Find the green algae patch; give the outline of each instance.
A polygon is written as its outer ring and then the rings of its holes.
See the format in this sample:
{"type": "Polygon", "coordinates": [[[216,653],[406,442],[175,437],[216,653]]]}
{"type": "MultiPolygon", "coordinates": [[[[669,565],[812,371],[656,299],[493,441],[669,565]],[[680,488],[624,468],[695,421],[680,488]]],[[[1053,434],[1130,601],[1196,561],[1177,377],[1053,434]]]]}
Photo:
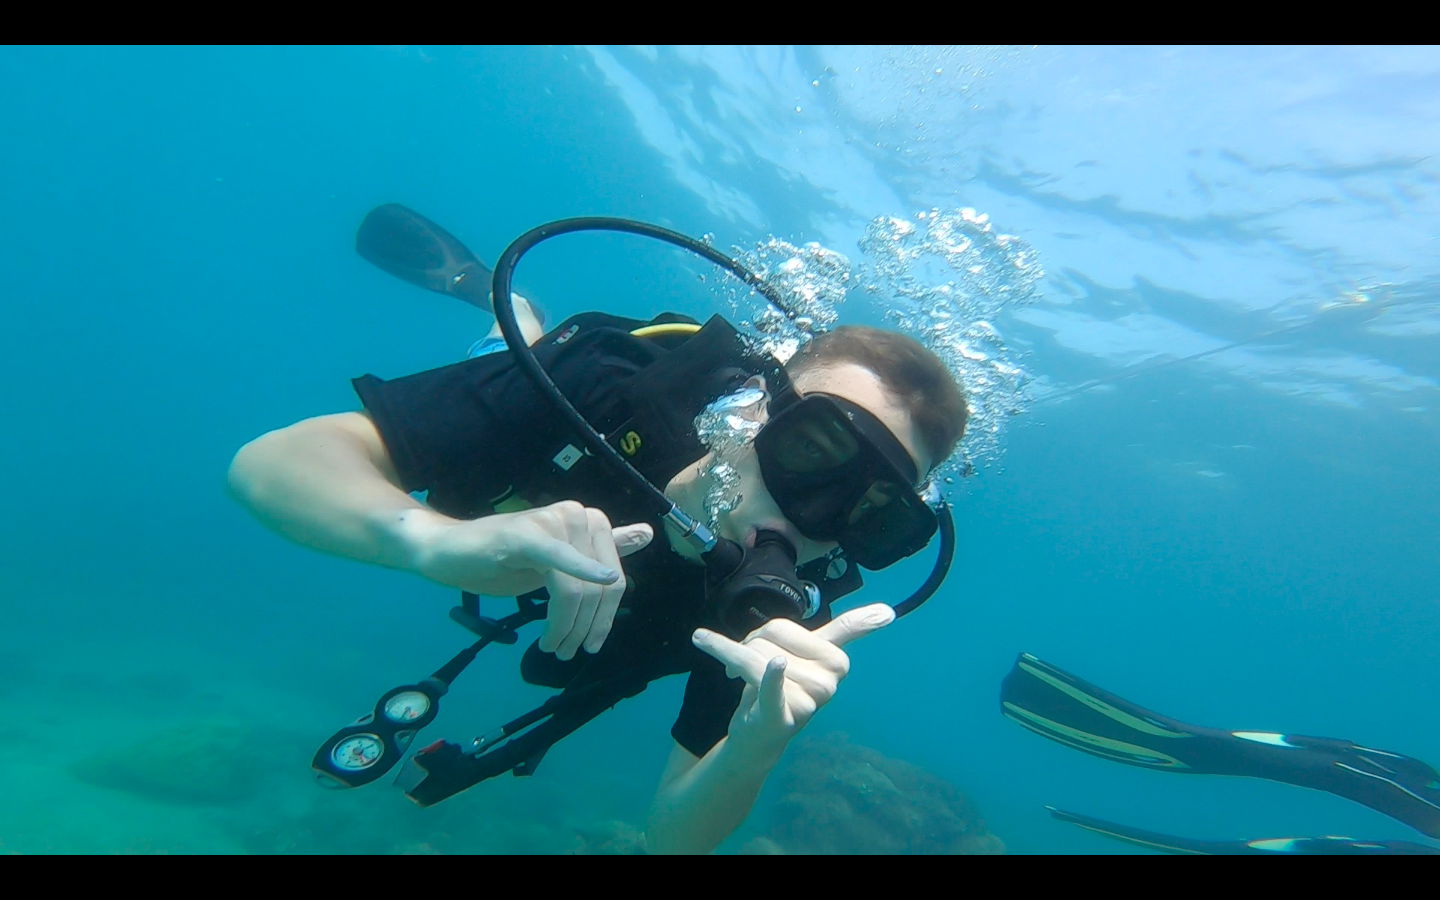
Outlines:
{"type": "Polygon", "coordinates": [[[78,781],[167,803],[229,805],[253,798],[259,782],[253,730],[242,722],[228,718],[203,718],[184,722],[151,734],[143,740],[127,745],[106,747],[75,762],[69,769],[78,781]]]}

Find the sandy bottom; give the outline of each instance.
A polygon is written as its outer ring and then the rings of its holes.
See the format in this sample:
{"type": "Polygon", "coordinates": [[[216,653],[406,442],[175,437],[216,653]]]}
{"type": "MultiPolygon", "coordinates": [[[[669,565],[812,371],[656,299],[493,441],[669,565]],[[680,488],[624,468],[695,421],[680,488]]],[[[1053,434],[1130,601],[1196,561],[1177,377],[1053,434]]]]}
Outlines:
{"type": "Polygon", "coordinates": [[[125,653],[68,644],[61,654],[39,654],[10,634],[0,648],[0,702],[11,712],[0,725],[0,853],[547,853],[632,851],[640,838],[635,825],[616,820],[620,803],[556,778],[498,779],[428,809],[417,808],[385,780],[362,790],[335,792],[317,787],[307,766],[318,740],[316,703],[265,680],[259,670],[248,672],[161,644],[140,652],[131,644],[125,653]]]}

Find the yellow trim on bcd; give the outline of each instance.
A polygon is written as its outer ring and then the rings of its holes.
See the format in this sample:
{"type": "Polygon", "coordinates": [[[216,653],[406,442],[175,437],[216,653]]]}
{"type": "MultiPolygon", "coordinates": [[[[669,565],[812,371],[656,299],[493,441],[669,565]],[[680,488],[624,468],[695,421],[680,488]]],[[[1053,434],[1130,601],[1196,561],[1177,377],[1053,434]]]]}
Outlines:
{"type": "Polygon", "coordinates": [[[701,330],[701,326],[696,324],[680,323],[668,323],[640,327],[629,332],[632,336],[645,338],[678,335],[691,335],[701,330]]]}

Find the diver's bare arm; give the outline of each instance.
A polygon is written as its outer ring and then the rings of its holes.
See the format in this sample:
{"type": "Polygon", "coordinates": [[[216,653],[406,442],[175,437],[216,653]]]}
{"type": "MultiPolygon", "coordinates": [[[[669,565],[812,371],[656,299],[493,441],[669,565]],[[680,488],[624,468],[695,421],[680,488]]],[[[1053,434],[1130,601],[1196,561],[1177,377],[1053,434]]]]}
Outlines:
{"type": "Polygon", "coordinates": [[[266,434],[240,448],[227,472],[230,494],[266,526],[303,545],[332,554],[394,568],[413,569],[414,531],[454,522],[422,505],[399,486],[398,476],[373,422],[363,413],[353,412],[312,418],[266,434]]]}
{"type": "Polygon", "coordinates": [[[413,572],[437,583],[484,595],[515,596],[544,586],[551,594],[539,647],[568,661],[582,648],[597,653],[607,637],[625,587],[619,558],[644,548],[654,535],[650,524],[613,526],[602,512],[571,501],[465,521],[449,518],[416,501],[399,486],[399,477],[372,422],[363,414],[351,413],[306,420],[253,441],[238,452],[229,471],[230,492],[264,524],[300,544],[332,554],[413,572]]]}
{"type": "Polygon", "coordinates": [[[748,815],[766,778],[779,759],[779,752],[756,752],[727,737],[714,746],[703,758],[698,758],[676,742],[673,748],[649,815],[646,830],[648,849],[653,853],[682,854],[701,854],[711,852],[742,823],[748,815]]]}
{"type": "Polygon", "coordinates": [[[894,621],[895,612],[888,604],[878,603],[847,611],[813,631],[785,618],[771,619],[739,642],[701,627],[692,634],[694,645],[726,666],[727,673],[744,678],[745,688],[725,738],[699,760],[676,744],[650,814],[647,833],[652,851],[678,853],[706,853],[718,846],[746,817],[765,779],[792,738],[833,695],[849,670],[850,660],[841,647],[894,621]]]}
{"type": "MultiPolygon", "coordinates": [[[[267,434],[245,445],[234,458],[227,477],[230,494],[268,527],[305,546],[336,555],[395,568],[414,569],[417,544],[433,536],[438,527],[456,522],[422,505],[401,488],[399,477],[373,421],[362,411],[311,418],[267,434]]],[[[523,335],[531,346],[543,335],[543,327],[528,300],[516,294],[515,313],[523,335]]],[[[496,324],[490,335],[500,335],[496,324]]]]}

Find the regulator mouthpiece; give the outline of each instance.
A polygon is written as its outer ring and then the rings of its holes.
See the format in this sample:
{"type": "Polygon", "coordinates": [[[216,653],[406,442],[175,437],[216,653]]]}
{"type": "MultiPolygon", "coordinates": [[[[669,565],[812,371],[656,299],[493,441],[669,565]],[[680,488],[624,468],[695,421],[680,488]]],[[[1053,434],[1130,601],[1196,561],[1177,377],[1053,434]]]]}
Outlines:
{"type": "Polygon", "coordinates": [[[753,548],[747,549],[732,541],[721,539],[713,550],[705,555],[707,570],[706,594],[711,614],[719,632],[737,641],[772,618],[786,618],[799,621],[815,614],[820,608],[819,588],[796,576],[797,549],[781,534],[771,531],[759,531],[753,548]]]}

